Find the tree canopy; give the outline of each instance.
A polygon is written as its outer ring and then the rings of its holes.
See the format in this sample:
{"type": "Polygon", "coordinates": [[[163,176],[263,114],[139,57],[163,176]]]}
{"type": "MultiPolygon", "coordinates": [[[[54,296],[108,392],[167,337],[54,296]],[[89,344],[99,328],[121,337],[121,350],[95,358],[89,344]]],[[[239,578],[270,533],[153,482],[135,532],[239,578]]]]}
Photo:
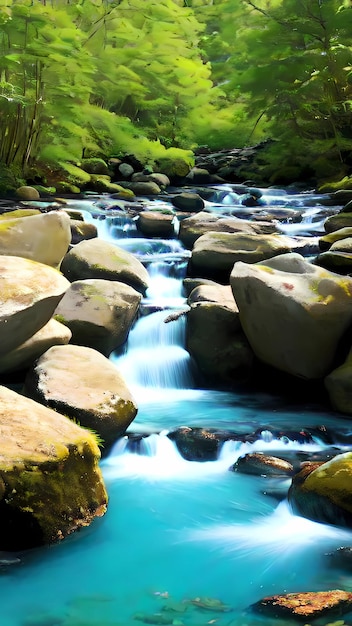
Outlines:
{"type": "Polygon", "coordinates": [[[352,161],[352,0],[0,0],[0,163],[24,171],[33,163],[40,161],[58,164],[69,172],[74,172],[82,157],[132,153],[146,162],[174,150],[187,151],[203,144],[215,149],[248,145],[270,137],[273,141],[262,166],[269,178],[275,179],[275,172],[284,166],[298,177],[306,170],[319,178],[346,172],[352,161]]]}

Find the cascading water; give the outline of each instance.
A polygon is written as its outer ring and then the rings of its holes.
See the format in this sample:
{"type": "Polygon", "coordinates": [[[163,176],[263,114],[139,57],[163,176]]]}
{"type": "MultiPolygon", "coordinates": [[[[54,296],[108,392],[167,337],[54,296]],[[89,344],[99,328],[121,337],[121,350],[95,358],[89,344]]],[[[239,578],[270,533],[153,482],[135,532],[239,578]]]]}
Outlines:
{"type": "MultiPolygon", "coordinates": [[[[126,353],[111,357],[136,396],[139,412],[127,435],[118,441],[102,465],[110,499],[108,514],[89,529],[54,547],[19,556],[23,561],[18,565],[3,568],[1,591],[1,626],[102,626],[131,625],[137,622],[191,626],[214,624],[218,626],[262,626],[273,622],[247,613],[247,607],[265,595],[294,591],[352,588],[352,580],[333,566],[327,554],[342,545],[352,545],[352,533],[293,516],[284,500],[279,503],[288,487],[288,479],[245,475],[227,470],[239,457],[247,452],[260,451],[272,454],[316,451],[329,447],[317,435],[301,443],[302,429],[323,424],[350,436],[349,424],[315,407],[290,406],[265,394],[254,395],[206,391],[195,387],[188,355],[184,348],[184,316],[165,324],[165,318],[185,307],[180,281],[187,261],[187,253],[178,242],[142,241],[133,221],[121,215],[98,219],[104,213],[105,198],[99,206],[96,200],[85,203],[84,209],[98,217],[90,218],[98,226],[99,236],[134,250],[147,266],[151,277],[151,285],[142,304],[142,314],[130,334],[126,353]],[[168,436],[168,431],[182,425],[232,429],[239,434],[258,433],[249,441],[229,441],[224,444],[217,461],[191,462],[184,459],[168,436]],[[198,598],[222,600],[227,612],[200,609],[194,601],[198,598]],[[141,434],[135,446],[132,437],[141,434]]],[[[300,210],[308,209],[317,199],[300,196],[300,210]]],[[[292,202],[282,194],[275,191],[277,203],[292,202]]]]}

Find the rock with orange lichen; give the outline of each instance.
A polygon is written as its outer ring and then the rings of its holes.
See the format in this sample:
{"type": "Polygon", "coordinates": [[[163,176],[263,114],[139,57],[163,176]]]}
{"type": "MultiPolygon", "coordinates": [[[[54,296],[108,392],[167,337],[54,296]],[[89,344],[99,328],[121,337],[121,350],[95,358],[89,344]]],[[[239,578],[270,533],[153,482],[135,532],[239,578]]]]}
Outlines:
{"type": "Polygon", "coordinates": [[[324,616],[329,616],[333,617],[342,615],[352,610],[352,593],[341,590],[328,590],[330,591],[293,593],[265,597],[251,607],[256,611],[268,614],[273,617],[277,618],[290,617],[306,622],[307,619],[311,620],[324,616]]]}

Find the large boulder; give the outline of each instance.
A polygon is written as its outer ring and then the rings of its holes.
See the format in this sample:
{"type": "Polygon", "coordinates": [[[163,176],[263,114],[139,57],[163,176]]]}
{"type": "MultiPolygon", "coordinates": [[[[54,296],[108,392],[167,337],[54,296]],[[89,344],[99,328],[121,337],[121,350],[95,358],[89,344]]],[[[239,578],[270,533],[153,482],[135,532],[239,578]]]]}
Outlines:
{"type": "Polygon", "coordinates": [[[58,303],[70,284],[58,271],[51,267],[26,259],[13,256],[0,255],[0,355],[5,355],[24,343],[49,321],[58,303]]]}
{"type": "Polygon", "coordinates": [[[192,249],[195,242],[199,237],[211,231],[216,232],[240,232],[254,234],[272,234],[278,231],[276,226],[272,223],[263,221],[253,222],[235,217],[224,217],[202,211],[194,215],[182,220],[180,223],[179,238],[187,248],[192,249]]]}
{"type": "Polygon", "coordinates": [[[352,279],[340,276],[311,264],[298,254],[293,253],[279,256],[262,263],[252,264],[236,263],[231,275],[231,285],[240,313],[240,318],[243,329],[257,357],[264,362],[278,369],[300,377],[311,379],[324,377],[332,368],[339,341],[352,322],[352,279]]]}
{"type": "Polygon", "coordinates": [[[63,274],[72,282],[85,279],[103,279],[123,282],[144,294],[149,284],[149,276],[147,271],[137,258],[128,252],[108,242],[98,239],[93,239],[81,242],[69,251],[64,258],[61,267],[63,274]]]}
{"type": "Polygon", "coordinates": [[[352,349],[348,355],[345,362],[328,374],[324,382],[329,395],[329,398],[333,409],[348,415],[352,415],[352,349]]]}
{"type": "Polygon", "coordinates": [[[294,476],[288,495],[290,504],[295,513],[318,522],[341,526],[352,527],[352,451],[337,455],[325,463],[306,463],[298,474],[294,476]]]}
{"type": "Polygon", "coordinates": [[[195,361],[207,384],[230,388],[247,379],[252,371],[254,356],[240,325],[237,306],[230,294],[228,286],[200,286],[193,290],[187,300],[191,305],[187,315],[186,338],[186,345],[187,349],[195,361]],[[222,293],[224,297],[220,300],[222,293]]]}
{"type": "Polygon", "coordinates": [[[138,311],[141,295],[135,289],[121,282],[98,279],[88,279],[73,282],[63,297],[55,311],[55,317],[69,328],[72,333],[72,343],[93,348],[107,356],[115,349],[126,341],[130,329],[138,311]]]}
{"type": "Polygon", "coordinates": [[[81,527],[89,525],[95,517],[103,515],[107,504],[107,496],[98,462],[100,457],[99,449],[93,435],[57,412],[49,409],[4,387],[0,387],[0,419],[1,441],[0,468],[0,550],[20,550],[53,543],[64,538],[81,527]]]}
{"type": "Polygon", "coordinates": [[[24,393],[35,400],[56,410],[79,422],[83,426],[94,430],[103,440],[106,446],[110,445],[125,432],[137,413],[137,408],[129,391],[122,377],[114,365],[105,357],[91,348],[72,345],[52,347],[42,356],[28,373],[25,382],[24,393]]]}
{"type": "Polygon", "coordinates": [[[288,237],[276,235],[263,235],[239,232],[231,233],[225,233],[209,232],[203,235],[195,242],[190,263],[190,271],[191,275],[217,279],[221,282],[228,282],[229,277],[234,264],[239,261],[243,261],[246,263],[255,263],[279,255],[290,252],[292,248],[292,240],[288,237]]]}
{"type": "Polygon", "coordinates": [[[30,259],[53,267],[58,268],[69,247],[71,240],[70,218],[65,211],[55,211],[44,214],[5,219],[0,220],[0,255],[8,255],[21,257],[30,259]]]}
{"type": "Polygon", "coordinates": [[[27,369],[38,358],[51,347],[55,345],[64,345],[69,343],[72,334],[69,328],[53,319],[50,319],[48,323],[42,327],[39,331],[22,344],[18,346],[8,353],[1,356],[0,363],[0,373],[7,373],[27,369]]]}

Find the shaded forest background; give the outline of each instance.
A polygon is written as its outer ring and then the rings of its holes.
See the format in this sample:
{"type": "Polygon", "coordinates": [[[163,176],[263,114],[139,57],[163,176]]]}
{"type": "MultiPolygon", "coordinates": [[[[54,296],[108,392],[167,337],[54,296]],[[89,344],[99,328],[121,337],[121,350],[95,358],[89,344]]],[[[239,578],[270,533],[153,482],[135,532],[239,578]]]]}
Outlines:
{"type": "Polygon", "coordinates": [[[79,175],[82,156],[109,156],[132,153],[144,163],[152,163],[161,158],[182,158],[192,162],[192,151],[202,145],[214,150],[252,145],[267,139],[272,140],[261,154],[262,175],[273,183],[279,170],[293,180],[313,176],[318,180],[340,178],[350,173],[352,161],[352,0],[0,0],[0,174],[23,176],[40,163],[51,164],[73,178],[79,175]]]}

